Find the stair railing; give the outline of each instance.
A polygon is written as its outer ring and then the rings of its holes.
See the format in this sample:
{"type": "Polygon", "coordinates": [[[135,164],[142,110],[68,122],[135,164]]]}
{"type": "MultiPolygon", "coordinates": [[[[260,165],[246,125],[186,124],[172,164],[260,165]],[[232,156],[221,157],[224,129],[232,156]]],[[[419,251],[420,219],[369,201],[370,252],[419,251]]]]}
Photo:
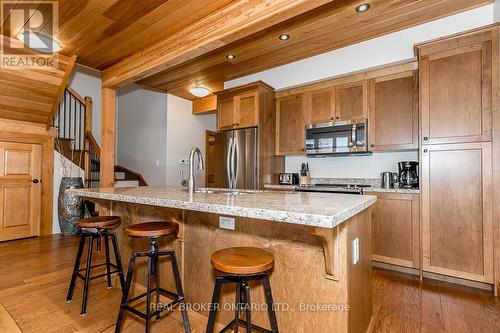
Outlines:
{"type": "Polygon", "coordinates": [[[68,85],[64,91],[53,119],[53,126],[56,127],[56,147],[58,151],[84,170],[85,183],[86,187],[99,187],[100,148],[91,132],[92,126],[92,99],[89,97],[82,97],[68,85]],[[65,140],[71,140],[70,152],[62,151],[62,145],[60,143],[65,140]],[[78,160],[74,161],[73,156],[78,156],[78,160]]]}

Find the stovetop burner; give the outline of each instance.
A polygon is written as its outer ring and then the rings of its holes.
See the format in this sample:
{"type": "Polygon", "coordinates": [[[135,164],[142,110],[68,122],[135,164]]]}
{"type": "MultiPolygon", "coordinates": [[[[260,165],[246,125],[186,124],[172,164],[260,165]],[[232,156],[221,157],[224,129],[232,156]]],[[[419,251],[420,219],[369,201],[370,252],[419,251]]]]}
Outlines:
{"type": "Polygon", "coordinates": [[[363,194],[363,189],[371,187],[370,185],[362,184],[316,184],[311,186],[303,187],[297,187],[295,191],[306,192],[316,192],[337,193],[361,194],[363,194]]]}

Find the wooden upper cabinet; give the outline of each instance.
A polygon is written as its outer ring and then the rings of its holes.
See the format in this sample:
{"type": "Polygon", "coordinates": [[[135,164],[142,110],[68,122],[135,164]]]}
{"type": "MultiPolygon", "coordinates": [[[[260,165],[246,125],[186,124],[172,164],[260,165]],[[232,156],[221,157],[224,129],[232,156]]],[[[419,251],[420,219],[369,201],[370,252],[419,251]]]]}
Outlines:
{"type": "Polygon", "coordinates": [[[304,154],[305,150],[305,136],[306,114],[306,98],[307,94],[303,93],[281,97],[277,99],[276,112],[277,112],[276,121],[276,155],[293,155],[304,154]]]}
{"type": "Polygon", "coordinates": [[[418,46],[420,69],[420,91],[422,134],[422,143],[431,144],[491,141],[492,129],[491,119],[492,105],[492,37],[490,31],[483,31],[469,35],[441,40],[418,46]]]}
{"type": "Polygon", "coordinates": [[[313,91],[307,93],[307,123],[311,124],[335,121],[335,90],[332,86],[331,88],[329,88],[313,91]]]}
{"type": "Polygon", "coordinates": [[[236,109],[236,128],[244,128],[253,127],[258,125],[259,103],[259,96],[257,91],[237,96],[238,106],[236,109]]]}
{"type": "Polygon", "coordinates": [[[245,128],[258,126],[259,116],[259,94],[258,90],[253,90],[255,91],[237,93],[231,92],[224,94],[218,95],[217,124],[218,130],[223,130],[245,128]]]}
{"type": "Polygon", "coordinates": [[[335,118],[338,120],[345,120],[367,118],[368,116],[368,84],[366,80],[356,82],[340,85],[335,87],[335,118]]]}
{"type": "Polygon", "coordinates": [[[372,211],[372,258],[374,261],[411,268],[420,268],[420,209],[419,194],[375,193],[367,193],[367,194],[377,194],[377,201],[372,211]]]}
{"type": "Polygon", "coordinates": [[[406,72],[389,75],[371,79],[369,83],[369,136],[370,150],[375,151],[390,151],[399,150],[418,149],[418,96],[417,71],[406,71],[406,72]]]}
{"type": "Polygon", "coordinates": [[[235,97],[224,98],[224,99],[220,98],[218,99],[217,122],[217,126],[219,130],[224,130],[233,128],[235,121],[235,108],[236,110],[235,101],[235,97]]]}
{"type": "Polygon", "coordinates": [[[429,272],[489,283],[493,283],[493,269],[494,263],[493,252],[494,230],[493,216],[492,143],[485,142],[481,143],[446,144],[442,145],[428,145],[423,148],[421,161],[422,165],[421,190],[422,200],[423,256],[423,269],[429,272]]]}

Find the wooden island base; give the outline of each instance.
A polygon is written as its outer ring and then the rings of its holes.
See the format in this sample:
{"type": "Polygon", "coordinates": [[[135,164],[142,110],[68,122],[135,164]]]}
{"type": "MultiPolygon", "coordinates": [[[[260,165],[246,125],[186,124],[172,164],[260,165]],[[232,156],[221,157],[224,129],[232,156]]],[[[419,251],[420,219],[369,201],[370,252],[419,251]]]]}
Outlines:
{"type": "MultiPolygon", "coordinates": [[[[124,263],[128,263],[131,251],[149,249],[148,241],[129,238],[124,231],[125,226],[141,222],[159,220],[170,220],[179,223],[178,238],[163,239],[160,243],[160,248],[172,248],[176,250],[179,265],[181,269],[184,290],[188,304],[193,310],[207,316],[216,274],[210,264],[210,254],[222,248],[238,246],[254,246],[272,251],[276,260],[271,276],[271,283],[274,300],[277,306],[277,318],[280,332],[366,332],[371,330],[372,308],[371,277],[371,207],[365,210],[333,229],[317,228],[307,226],[236,217],[236,231],[220,229],[218,225],[218,215],[207,213],[119,202],[111,202],[111,214],[122,216],[122,224],[117,231],[124,263]],[[357,238],[359,243],[359,261],[353,265],[353,242],[357,238]]],[[[269,327],[266,308],[259,305],[265,303],[262,285],[253,285],[252,302],[257,305],[252,311],[252,321],[260,326],[269,327]]],[[[224,286],[220,311],[216,320],[224,325],[234,319],[234,286],[224,286]]],[[[174,286],[170,266],[166,261],[159,264],[163,287],[174,290],[174,286]]],[[[145,262],[136,265],[136,282],[145,286],[145,262]]],[[[109,201],[91,200],[109,206],[109,201]]]]}

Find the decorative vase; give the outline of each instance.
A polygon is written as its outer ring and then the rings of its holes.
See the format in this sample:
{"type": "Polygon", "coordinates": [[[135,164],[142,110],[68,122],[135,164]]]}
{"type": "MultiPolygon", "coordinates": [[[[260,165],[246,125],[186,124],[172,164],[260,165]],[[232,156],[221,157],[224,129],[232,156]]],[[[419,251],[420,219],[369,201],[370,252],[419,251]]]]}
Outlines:
{"type": "Polygon", "coordinates": [[[76,224],[78,220],[84,217],[84,203],[81,197],[67,193],[66,192],[67,189],[78,188],[83,188],[83,181],[81,177],[63,177],[59,188],[58,205],[58,219],[61,232],[65,235],[76,235],[80,232],[80,228],[76,224]]]}

